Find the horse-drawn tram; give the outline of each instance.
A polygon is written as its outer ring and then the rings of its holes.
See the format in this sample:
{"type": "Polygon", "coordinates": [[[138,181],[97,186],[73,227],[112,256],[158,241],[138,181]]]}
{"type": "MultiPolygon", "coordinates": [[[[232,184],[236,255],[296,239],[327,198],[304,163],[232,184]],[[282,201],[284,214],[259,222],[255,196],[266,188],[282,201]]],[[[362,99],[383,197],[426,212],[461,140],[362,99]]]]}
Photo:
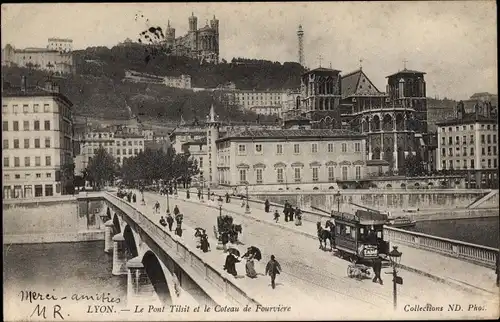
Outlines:
{"type": "Polygon", "coordinates": [[[389,243],[383,240],[383,225],[387,223],[388,218],[386,214],[379,213],[362,210],[357,210],[354,214],[342,213],[338,215],[332,214],[335,221],[335,242],[337,251],[337,255],[343,258],[347,258],[353,262],[373,259],[377,257],[381,254],[387,254],[389,250],[389,243]]]}

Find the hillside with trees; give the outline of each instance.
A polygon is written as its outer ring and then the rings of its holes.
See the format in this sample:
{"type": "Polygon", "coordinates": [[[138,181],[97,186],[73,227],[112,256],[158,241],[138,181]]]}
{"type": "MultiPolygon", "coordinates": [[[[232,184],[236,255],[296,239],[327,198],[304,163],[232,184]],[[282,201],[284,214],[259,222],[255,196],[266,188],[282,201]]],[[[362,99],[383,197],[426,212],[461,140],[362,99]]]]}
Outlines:
{"type": "MultiPolygon", "coordinates": [[[[237,58],[229,63],[224,61],[219,64],[209,64],[185,57],[172,56],[159,46],[132,44],[127,46],[116,46],[110,49],[106,47],[91,47],[84,50],[74,51],[75,75],[52,76],[59,85],[61,91],[73,102],[75,114],[81,116],[89,116],[106,119],[123,119],[136,115],[146,119],[162,120],[166,122],[179,120],[181,116],[187,121],[197,119],[204,119],[209,111],[210,105],[214,104],[216,112],[223,121],[257,121],[257,116],[254,112],[240,110],[237,106],[231,106],[220,101],[209,92],[195,92],[188,90],[167,87],[163,85],[123,82],[126,69],[162,76],[178,76],[182,74],[192,75],[192,87],[213,88],[232,81],[238,89],[265,89],[294,88],[299,86],[303,67],[296,63],[285,63],[237,58]]],[[[19,86],[22,74],[27,77],[28,86],[42,85],[47,78],[48,73],[30,68],[6,67],[1,70],[4,82],[19,86]]],[[[266,117],[260,117],[260,121],[265,121],[266,117]]]]}

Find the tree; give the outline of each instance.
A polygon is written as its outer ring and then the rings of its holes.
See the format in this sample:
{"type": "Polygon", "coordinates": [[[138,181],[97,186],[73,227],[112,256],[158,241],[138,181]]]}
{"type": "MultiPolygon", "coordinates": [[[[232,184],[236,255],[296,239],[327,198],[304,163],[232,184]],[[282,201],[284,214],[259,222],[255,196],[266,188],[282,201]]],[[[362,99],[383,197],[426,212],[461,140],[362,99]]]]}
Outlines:
{"type": "Polygon", "coordinates": [[[113,181],[117,172],[118,168],[114,157],[109,154],[103,147],[100,147],[94,157],[90,161],[86,169],[87,179],[91,182],[93,187],[99,189],[103,187],[106,182],[113,181]]]}
{"type": "Polygon", "coordinates": [[[419,176],[425,174],[425,170],[421,156],[417,153],[417,155],[411,155],[407,156],[404,162],[404,166],[402,170],[403,174],[410,177],[419,176]]]}

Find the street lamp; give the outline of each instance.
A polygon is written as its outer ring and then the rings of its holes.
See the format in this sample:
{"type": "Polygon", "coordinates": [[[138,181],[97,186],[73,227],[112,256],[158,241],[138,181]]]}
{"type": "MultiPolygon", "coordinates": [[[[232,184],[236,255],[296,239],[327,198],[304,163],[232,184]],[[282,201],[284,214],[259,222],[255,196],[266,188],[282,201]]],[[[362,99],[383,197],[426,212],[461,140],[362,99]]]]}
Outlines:
{"type": "Polygon", "coordinates": [[[201,179],[200,178],[201,184],[201,189],[200,198],[201,200],[199,201],[203,202],[203,195],[204,181],[203,172],[200,173],[201,179]]]}
{"type": "Polygon", "coordinates": [[[167,200],[167,204],[166,213],[169,214],[170,214],[169,205],[169,188],[170,188],[168,184],[167,187],[166,192],[167,200]]]}
{"type": "Polygon", "coordinates": [[[337,212],[340,212],[340,199],[341,195],[339,190],[336,195],[337,199],[337,207],[338,205],[337,209],[337,212]]]}
{"type": "Polygon", "coordinates": [[[245,183],[246,187],[245,185],[246,193],[246,206],[245,213],[248,214],[250,213],[249,201],[248,188],[248,182],[245,183]]]}
{"type": "Polygon", "coordinates": [[[398,246],[393,246],[393,250],[388,254],[393,270],[392,274],[393,276],[393,299],[394,309],[398,308],[397,307],[397,284],[403,284],[403,280],[401,277],[397,276],[397,265],[399,265],[401,259],[402,253],[397,250],[398,246]]]}
{"type": "Polygon", "coordinates": [[[219,218],[218,223],[221,225],[218,225],[218,232],[217,241],[218,244],[216,248],[217,249],[219,250],[224,248],[224,246],[222,242],[222,233],[219,229],[221,229],[222,225],[222,209],[223,201],[222,196],[218,196],[220,197],[217,199],[219,207],[219,218]]]}

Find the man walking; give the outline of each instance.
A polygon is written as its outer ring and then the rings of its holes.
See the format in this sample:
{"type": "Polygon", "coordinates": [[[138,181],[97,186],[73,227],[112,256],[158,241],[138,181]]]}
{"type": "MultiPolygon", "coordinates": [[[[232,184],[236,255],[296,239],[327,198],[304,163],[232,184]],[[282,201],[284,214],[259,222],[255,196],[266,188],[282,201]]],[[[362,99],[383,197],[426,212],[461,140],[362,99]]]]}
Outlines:
{"type": "Polygon", "coordinates": [[[174,216],[177,216],[180,212],[180,211],[177,205],[175,205],[173,212],[174,212],[174,216]]]}
{"type": "Polygon", "coordinates": [[[167,216],[166,221],[168,225],[169,229],[169,231],[172,231],[172,227],[174,220],[170,213],[168,213],[167,216]]]}
{"type": "Polygon", "coordinates": [[[267,263],[266,268],[265,274],[270,276],[271,278],[271,285],[274,290],[275,288],[275,279],[277,274],[280,274],[281,268],[279,263],[275,260],[275,256],[271,254],[271,258],[269,262],[267,263]]]}
{"type": "Polygon", "coordinates": [[[268,213],[270,208],[270,203],[268,199],[266,199],[265,204],[265,212],[268,213]]]}
{"type": "Polygon", "coordinates": [[[373,261],[373,269],[375,276],[372,281],[375,283],[377,282],[377,279],[382,286],[383,284],[383,282],[381,278],[381,274],[382,262],[380,258],[381,257],[376,257],[373,261]]]}

